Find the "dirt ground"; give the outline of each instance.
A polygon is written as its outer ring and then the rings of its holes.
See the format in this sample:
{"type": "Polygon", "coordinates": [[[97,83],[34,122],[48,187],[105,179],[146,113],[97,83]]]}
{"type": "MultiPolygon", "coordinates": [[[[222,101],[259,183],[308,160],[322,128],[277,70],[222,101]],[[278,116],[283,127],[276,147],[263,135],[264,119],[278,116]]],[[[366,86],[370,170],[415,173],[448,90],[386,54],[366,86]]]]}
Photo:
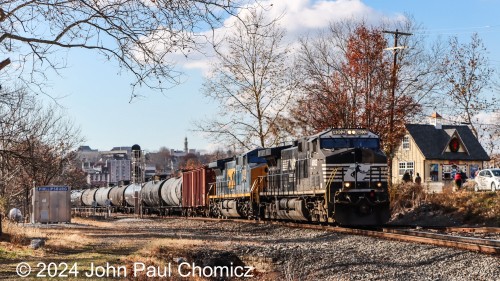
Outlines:
{"type": "MultiPolygon", "coordinates": [[[[254,243],[225,237],[211,227],[214,223],[195,221],[187,222],[181,219],[147,219],[123,218],[110,221],[98,221],[79,218],[74,218],[71,224],[45,225],[15,225],[4,222],[4,234],[0,242],[0,280],[19,280],[16,270],[22,263],[27,263],[31,268],[31,273],[24,280],[38,280],[42,277],[57,277],[69,280],[104,280],[108,277],[117,277],[138,280],[153,280],[168,276],[170,280],[203,280],[207,279],[218,280],[221,274],[244,278],[245,274],[264,280],[274,280],[275,274],[264,259],[252,257],[245,261],[245,255],[236,256],[233,252],[226,249],[254,243]],[[31,245],[33,238],[41,238],[46,244],[38,249],[32,249],[31,245]],[[221,268],[214,269],[215,265],[221,268]]],[[[238,229],[229,230],[224,234],[230,234],[238,229]]]]}

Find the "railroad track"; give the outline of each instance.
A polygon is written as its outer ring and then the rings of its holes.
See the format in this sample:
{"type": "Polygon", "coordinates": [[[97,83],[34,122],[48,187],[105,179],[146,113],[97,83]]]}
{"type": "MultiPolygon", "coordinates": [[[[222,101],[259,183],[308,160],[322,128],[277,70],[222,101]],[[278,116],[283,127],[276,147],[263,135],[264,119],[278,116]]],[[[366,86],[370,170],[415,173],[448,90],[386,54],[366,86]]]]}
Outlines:
{"type": "MultiPolygon", "coordinates": [[[[434,245],[478,252],[486,254],[496,255],[500,255],[500,240],[485,239],[481,238],[459,236],[447,234],[425,232],[417,229],[401,228],[401,226],[393,227],[386,227],[375,229],[353,228],[325,225],[296,223],[292,222],[268,221],[261,221],[234,219],[229,219],[199,218],[186,218],[192,220],[215,221],[229,221],[241,223],[262,224],[268,224],[288,227],[329,231],[338,233],[358,235],[401,241],[434,245]]],[[[487,233],[500,233],[500,228],[480,228],[444,227],[439,229],[449,232],[464,232],[487,233]]]]}
{"type": "Polygon", "coordinates": [[[414,229],[414,226],[411,227],[399,225],[395,226],[387,226],[380,228],[352,228],[326,225],[276,221],[233,219],[223,219],[200,217],[187,217],[171,216],[161,218],[174,218],[178,219],[182,218],[190,220],[196,220],[210,222],[230,222],[254,224],[266,224],[296,228],[319,230],[346,234],[367,236],[371,237],[432,245],[460,249],[494,255],[500,255],[500,240],[469,237],[440,233],[433,233],[428,231],[430,230],[448,233],[457,233],[461,232],[468,233],[489,233],[500,234],[500,228],[496,228],[480,227],[476,228],[472,227],[435,227],[414,229]]]}
{"type": "Polygon", "coordinates": [[[500,240],[496,240],[468,237],[454,236],[454,235],[425,232],[417,230],[393,228],[386,227],[378,229],[351,228],[332,226],[301,224],[286,222],[262,222],[264,223],[268,223],[285,226],[330,231],[339,233],[359,235],[409,242],[428,244],[432,245],[449,247],[458,249],[474,251],[487,254],[500,255],[500,240]]]}

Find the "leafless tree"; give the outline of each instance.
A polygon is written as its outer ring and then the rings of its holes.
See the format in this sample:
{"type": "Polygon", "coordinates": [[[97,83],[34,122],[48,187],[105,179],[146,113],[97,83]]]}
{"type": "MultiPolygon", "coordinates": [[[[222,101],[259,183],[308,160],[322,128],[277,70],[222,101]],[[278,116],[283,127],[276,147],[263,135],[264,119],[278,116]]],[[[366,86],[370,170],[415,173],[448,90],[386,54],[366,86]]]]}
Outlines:
{"type": "Polygon", "coordinates": [[[179,72],[174,69],[175,62],[168,59],[166,55],[175,53],[187,56],[191,51],[200,49],[205,40],[199,35],[200,31],[221,26],[226,16],[235,14],[247,1],[243,0],[230,1],[226,0],[187,1],[182,0],[3,0],[0,3],[0,48],[3,56],[12,58],[11,67],[17,67],[19,72],[11,77],[24,77],[27,86],[38,85],[44,80],[47,69],[58,70],[66,65],[64,61],[60,59],[61,49],[82,48],[98,52],[111,61],[118,62],[120,67],[133,75],[136,80],[131,82],[132,89],[141,86],[162,90],[179,83],[179,72]]]}
{"type": "Polygon", "coordinates": [[[451,113],[458,117],[461,121],[468,124],[476,137],[479,137],[478,130],[478,122],[477,115],[483,111],[490,111],[495,108],[498,101],[493,98],[488,99],[483,92],[487,87],[491,85],[493,70],[486,55],[486,49],[481,39],[477,34],[473,34],[469,43],[460,43],[457,37],[450,38],[449,42],[450,46],[449,53],[444,60],[444,65],[442,73],[446,80],[446,93],[448,97],[451,113]]]}
{"type": "Polygon", "coordinates": [[[278,25],[276,20],[267,21],[262,11],[252,9],[243,17],[241,22],[237,22],[233,33],[224,38],[222,42],[216,45],[216,56],[217,60],[212,66],[210,75],[205,81],[203,86],[204,94],[219,103],[219,111],[215,118],[199,121],[196,125],[197,130],[208,134],[213,140],[240,148],[247,149],[258,147],[270,147],[283,141],[285,136],[276,121],[283,116],[292,96],[295,83],[292,78],[294,70],[287,62],[287,57],[291,51],[282,42],[285,32],[278,25]]]}
{"type": "Polygon", "coordinates": [[[73,157],[71,152],[82,141],[78,129],[71,122],[64,118],[62,113],[54,107],[46,107],[32,95],[23,89],[9,90],[4,88],[0,94],[9,98],[4,98],[0,104],[0,197],[7,197],[8,201],[23,202],[24,209],[27,210],[29,190],[35,185],[43,185],[56,182],[64,173],[73,157]]]}

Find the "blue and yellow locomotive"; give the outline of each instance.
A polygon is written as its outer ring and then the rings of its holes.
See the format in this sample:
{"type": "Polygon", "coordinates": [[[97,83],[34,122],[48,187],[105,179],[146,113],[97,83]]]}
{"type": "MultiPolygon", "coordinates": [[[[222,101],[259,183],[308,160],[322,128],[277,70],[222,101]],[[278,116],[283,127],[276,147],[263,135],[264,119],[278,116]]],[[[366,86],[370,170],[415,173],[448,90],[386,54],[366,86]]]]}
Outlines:
{"type": "Polygon", "coordinates": [[[216,170],[216,183],[211,187],[215,189],[215,195],[210,195],[210,205],[211,213],[216,216],[251,218],[257,216],[256,210],[258,210],[260,183],[267,172],[267,167],[266,160],[258,156],[258,149],[227,159],[219,160],[209,164],[209,168],[216,170]]]}

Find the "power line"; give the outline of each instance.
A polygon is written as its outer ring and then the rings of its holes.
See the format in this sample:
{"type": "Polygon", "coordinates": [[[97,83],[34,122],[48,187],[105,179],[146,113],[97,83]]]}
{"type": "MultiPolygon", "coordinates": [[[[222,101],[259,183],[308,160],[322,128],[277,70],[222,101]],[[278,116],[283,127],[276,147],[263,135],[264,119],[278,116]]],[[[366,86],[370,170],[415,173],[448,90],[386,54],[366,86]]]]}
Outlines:
{"type": "Polygon", "coordinates": [[[490,30],[500,27],[500,24],[496,24],[494,25],[490,25],[475,27],[450,28],[426,29],[428,30],[424,29],[414,31],[415,34],[424,35],[445,35],[460,34],[475,33],[496,32],[495,30],[490,30]],[[482,30],[483,31],[478,31],[478,30],[482,30]],[[454,31],[458,31],[459,32],[454,32],[454,31]]]}

